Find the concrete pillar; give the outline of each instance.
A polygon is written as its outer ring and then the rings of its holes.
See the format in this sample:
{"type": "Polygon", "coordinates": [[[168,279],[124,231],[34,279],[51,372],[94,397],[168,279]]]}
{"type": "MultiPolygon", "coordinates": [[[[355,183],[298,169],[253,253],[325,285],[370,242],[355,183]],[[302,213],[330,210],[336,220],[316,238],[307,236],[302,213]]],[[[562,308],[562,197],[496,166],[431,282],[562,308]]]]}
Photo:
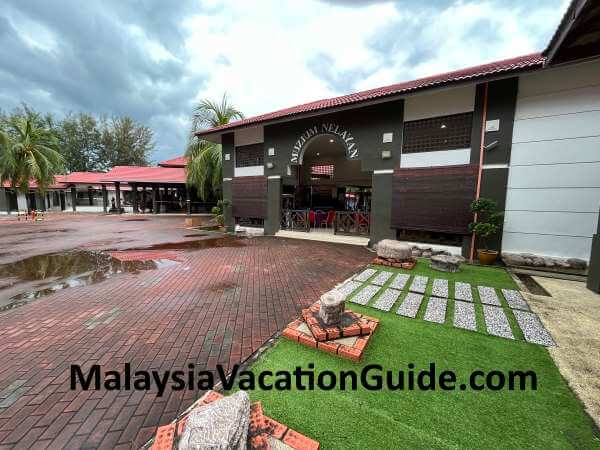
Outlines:
{"type": "Polygon", "coordinates": [[[73,212],[76,212],[76,200],[77,196],[76,187],[72,186],[71,189],[71,194],[72,208],[73,212]]]}
{"type": "Polygon", "coordinates": [[[273,235],[280,229],[281,217],[281,201],[282,181],[280,176],[268,177],[267,188],[267,218],[264,225],[264,233],[267,235],[273,235]]]}
{"type": "Polygon", "coordinates": [[[138,213],[139,211],[138,198],[137,184],[131,184],[132,192],[132,199],[133,213],[138,213]]]}
{"type": "Polygon", "coordinates": [[[224,178],[222,186],[223,186],[223,200],[228,202],[228,206],[224,206],[223,211],[225,222],[225,227],[228,232],[233,232],[235,229],[235,220],[232,213],[232,178],[224,178]]]}
{"type": "Polygon", "coordinates": [[[158,206],[157,199],[158,195],[157,191],[158,185],[154,184],[156,185],[152,185],[152,210],[153,214],[158,214],[158,206]]]}
{"type": "Polygon", "coordinates": [[[372,176],[372,191],[371,206],[370,229],[370,240],[369,245],[371,246],[383,239],[396,239],[396,232],[391,226],[392,191],[393,169],[374,172],[372,176]]]}
{"type": "Polygon", "coordinates": [[[164,189],[161,185],[157,185],[158,187],[158,197],[159,201],[158,210],[159,213],[163,213],[166,212],[166,208],[163,202],[164,198],[165,198],[163,194],[164,194],[164,189]]]}
{"type": "Polygon", "coordinates": [[[116,199],[115,197],[116,202],[116,206],[118,214],[121,214],[121,199],[120,184],[119,182],[115,182],[115,193],[116,199]]]}
{"type": "Polygon", "coordinates": [[[191,215],[191,203],[190,194],[190,190],[186,185],[185,189],[186,199],[186,213],[187,215],[191,215]]]}
{"type": "Polygon", "coordinates": [[[108,202],[108,195],[106,187],[107,186],[103,184],[101,187],[102,191],[103,210],[105,214],[106,212],[107,214],[108,202]]]}
{"type": "Polygon", "coordinates": [[[589,265],[588,270],[587,288],[597,293],[600,293],[600,215],[599,217],[596,234],[593,235],[591,252],[589,265]]]}
{"type": "Polygon", "coordinates": [[[141,200],[141,207],[142,213],[145,213],[146,201],[146,186],[144,185],[142,185],[141,200]]]}

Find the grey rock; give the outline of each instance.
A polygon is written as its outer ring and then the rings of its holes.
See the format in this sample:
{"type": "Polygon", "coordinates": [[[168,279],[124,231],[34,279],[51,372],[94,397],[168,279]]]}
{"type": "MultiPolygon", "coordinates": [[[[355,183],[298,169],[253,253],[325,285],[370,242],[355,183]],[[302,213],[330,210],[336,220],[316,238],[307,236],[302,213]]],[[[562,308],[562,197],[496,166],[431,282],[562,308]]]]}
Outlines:
{"type": "Polygon", "coordinates": [[[560,259],[558,257],[555,261],[556,266],[560,268],[567,268],[571,267],[568,262],[564,259],[560,259]]]}
{"type": "Polygon", "coordinates": [[[179,450],[205,449],[218,450],[246,450],[250,410],[250,401],[248,395],[245,391],[239,391],[234,394],[208,404],[200,406],[190,413],[186,422],[184,431],[178,445],[179,450]]]}
{"type": "Polygon", "coordinates": [[[421,250],[417,248],[413,248],[411,251],[411,256],[414,257],[420,257],[422,256],[422,252],[421,250]]]}
{"type": "Polygon", "coordinates": [[[510,266],[522,266],[527,265],[527,260],[523,256],[516,254],[507,254],[502,254],[502,258],[505,263],[506,264],[510,266]]]}
{"type": "Polygon", "coordinates": [[[554,267],[556,264],[556,260],[553,258],[547,257],[543,257],[544,265],[546,267],[554,267]]]}
{"type": "Polygon", "coordinates": [[[410,259],[411,255],[411,250],[408,244],[398,241],[389,239],[385,239],[377,243],[377,256],[381,258],[389,259],[402,260],[406,260],[410,259]]]}
{"type": "Polygon", "coordinates": [[[431,268],[439,271],[446,272],[458,272],[461,263],[464,262],[464,258],[458,256],[440,255],[435,255],[431,257],[431,268]]]}
{"type": "Polygon", "coordinates": [[[545,264],[545,262],[543,258],[539,257],[534,257],[532,260],[532,265],[536,267],[543,267],[545,264]]]}
{"type": "Polygon", "coordinates": [[[319,316],[324,323],[329,326],[337,325],[341,322],[342,316],[345,310],[345,298],[342,293],[334,289],[324,294],[320,297],[320,303],[319,316]]]}
{"type": "Polygon", "coordinates": [[[574,269],[586,269],[588,264],[585,260],[577,258],[570,258],[565,261],[569,264],[569,266],[574,269]]]}
{"type": "Polygon", "coordinates": [[[432,252],[430,251],[423,251],[422,253],[422,257],[427,258],[431,257],[432,256],[432,252]]]}

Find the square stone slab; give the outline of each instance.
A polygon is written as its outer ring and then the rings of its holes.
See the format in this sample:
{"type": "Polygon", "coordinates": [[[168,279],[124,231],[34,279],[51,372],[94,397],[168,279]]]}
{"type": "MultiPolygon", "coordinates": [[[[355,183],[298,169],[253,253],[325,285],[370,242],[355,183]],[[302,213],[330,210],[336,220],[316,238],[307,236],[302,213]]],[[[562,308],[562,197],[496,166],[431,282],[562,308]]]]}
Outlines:
{"type": "Polygon", "coordinates": [[[404,289],[405,286],[410,277],[410,275],[406,274],[397,274],[395,278],[394,278],[389,286],[391,288],[400,290],[404,289]]]}
{"type": "Polygon", "coordinates": [[[485,304],[497,306],[501,306],[501,303],[498,297],[494,288],[482,286],[478,286],[478,290],[481,302],[485,304]]]}
{"type": "Polygon", "coordinates": [[[377,293],[381,288],[375,285],[367,285],[350,299],[351,302],[356,303],[362,305],[366,305],[377,293]]]}
{"type": "Polygon", "coordinates": [[[471,285],[469,283],[461,282],[455,282],[455,300],[462,300],[470,302],[473,302],[473,298],[471,289],[471,285]]]}
{"type": "Polygon", "coordinates": [[[493,335],[510,339],[515,339],[508,320],[502,308],[484,304],[483,309],[484,317],[488,333],[493,335]]]}
{"type": "Polygon", "coordinates": [[[424,320],[441,324],[445,322],[446,309],[448,300],[445,298],[434,297],[430,297],[427,306],[424,316],[424,320]]]}
{"type": "Polygon", "coordinates": [[[446,298],[448,298],[448,289],[449,291],[448,284],[448,280],[444,279],[435,279],[433,280],[432,291],[432,296],[446,298]]]}
{"type": "Polygon", "coordinates": [[[341,286],[337,289],[342,295],[345,299],[353,292],[362,285],[362,283],[355,281],[348,281],[341,286]]]}
{"type": "Polygon", "coordinates": [[[372,306],[377,309],[385,311],[390,311],[392,307],[400,295],[401,291],[389,288],[381,294],[377,300],[372,306]]]}
{"type": "Polygon", "coordinates": [[[502,292],[507,302],[512,309],[518,309],[522,310],[529,311],[530,309],[527,303],[519,291],[515,290],[506,289],[502,289],[502,292]]]}
{"type": "Polygon", "coordinates": [[[428,277],[424,276],[415,276],[413,281],[409,289],[412,292],[421,293],[421,294],[425,293],[428,281],[428,277]]]}
{"type": "Polygon", "coordinates": [[[368,280],[370,278],[377,272],[375,269],[367,268],[357,275],[356,275],[352,278],[357,281],[364,282],[368,280]]]}
{"type": "Polygon", "coordinates": [[[554,346],[556,345],[550,333],[546,330],[538,316],[536,314],[526,311],[514,310],[513,312],[521,330],[522,330],[526,341],[546,346],[554,346]]]}
{"type": "Polygon", "coordinates": [[[371,283],[376,285],[383,286],[393,274],[392,272],[382,271],[384,272],[381,272],[376,276],[374,278],[371,282],[371,283]]]}
{"type": "Polygon", "coordinates": [[[474,304],[467,302],[455,300],[455,305],[454,318],[453,323],[455,327],[473,331],[477,331],[475,308],[474,304]]]}
{"type": "Polygon", "coordinates": [[[406,317],[415,318],[418,312],[421,303],[423,298],[423,295],[415,293],[409,292],[400,306],[397,311],[397,315],[401,315],[406,317]]]}

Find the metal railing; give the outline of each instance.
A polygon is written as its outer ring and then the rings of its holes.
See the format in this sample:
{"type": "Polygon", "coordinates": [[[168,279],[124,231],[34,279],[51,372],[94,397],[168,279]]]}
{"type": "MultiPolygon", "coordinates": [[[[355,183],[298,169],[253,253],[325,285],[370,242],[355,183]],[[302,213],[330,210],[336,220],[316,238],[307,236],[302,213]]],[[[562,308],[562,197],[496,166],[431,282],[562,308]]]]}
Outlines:
{"type": "Polygon", "coordinates": [[[334,230],[334,234],[352,235],[369,236],[370,232],[370,213],[366,213],[353,211],[335,211],[334,230]]]}
{"type": "Polygon", "coordinates": [[[281,229],[288,230],[307,232],[311,231],[310,230],[309,210],[299,210],[283,209],[281,217],[281,229]]]}

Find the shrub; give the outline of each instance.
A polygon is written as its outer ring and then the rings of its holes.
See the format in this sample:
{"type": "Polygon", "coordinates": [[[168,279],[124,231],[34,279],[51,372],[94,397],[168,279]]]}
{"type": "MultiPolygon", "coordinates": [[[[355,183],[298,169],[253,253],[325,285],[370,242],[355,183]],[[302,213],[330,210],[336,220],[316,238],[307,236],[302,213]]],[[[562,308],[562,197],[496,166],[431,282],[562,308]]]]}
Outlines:
{"type": "Polygon", "coordinates": [[[481,198],[473,201],[470,205],[471,211],[476,214],[475,221],[469,224],[469,231],[481,238],[486,251],[489,250],[488,239],[489,238],[497,233],[502,223],[503,215],[497,208],[497,204],[494,200],[486,198],[481,198]]]}

